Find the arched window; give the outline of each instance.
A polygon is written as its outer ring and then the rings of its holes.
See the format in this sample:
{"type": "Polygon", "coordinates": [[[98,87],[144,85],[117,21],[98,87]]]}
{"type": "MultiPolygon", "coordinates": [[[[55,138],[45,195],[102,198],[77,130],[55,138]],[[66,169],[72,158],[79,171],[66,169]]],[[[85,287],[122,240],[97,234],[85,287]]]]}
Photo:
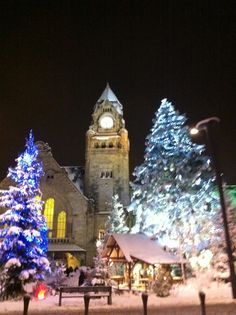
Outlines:
{"type": "Polygon", "coordinates": [[[51,238],[52,238],[53,223],[54,209],[54,204],[55,202],[53,198],[50,198],[46,200],[45,204],[44,215],[46,219],[48,231],[48,237],[51,238]]]}
{"type": "Polygon", "coordinates": [[[58,215],[57,226],[57,238],[65,238],[66,232],[66,213],[65,211],[61,211],[58,215]]]}

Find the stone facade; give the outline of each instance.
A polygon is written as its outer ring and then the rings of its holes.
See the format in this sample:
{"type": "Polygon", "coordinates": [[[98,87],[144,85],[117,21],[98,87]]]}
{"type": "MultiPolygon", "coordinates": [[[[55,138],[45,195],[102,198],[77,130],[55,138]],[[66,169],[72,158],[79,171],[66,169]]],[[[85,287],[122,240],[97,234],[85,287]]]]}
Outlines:
{"type": "MultiPolygon", "coordinates": [[[[111,203],[113,194],[118,194],[123,204],[128,205],[130,200],[129,197],[129,144],[128,133],[125,127],[122,106],[108,85],[95,105],[94,112],[92,116],[92,123],[86,134],[85,168],[83,173],[83,168],[79,167],[61,167],[56,161],[48,144],[41,141],[37,142],[39,150],[39,156],[43,164],[44,174],[40,186],[45,203],[45,207],[48,200],[53,200],[53,223],[49,231],[49,254],[53,254],[57,258],[62,258],[65,252],[69,251],[80,259],[82,263],[89,265],[93,265],[93,257],[96,251],[95,244],[100,235],[104,229],[106,220],[111,210],[111,203]],[[61,211],[66,212],[66,221],[65,234],[60,240],[58,237],[58,218],[61,211]]],[[[1,188],[5,188],[10,185],[7,178],[1,182],[1,188]]]]}

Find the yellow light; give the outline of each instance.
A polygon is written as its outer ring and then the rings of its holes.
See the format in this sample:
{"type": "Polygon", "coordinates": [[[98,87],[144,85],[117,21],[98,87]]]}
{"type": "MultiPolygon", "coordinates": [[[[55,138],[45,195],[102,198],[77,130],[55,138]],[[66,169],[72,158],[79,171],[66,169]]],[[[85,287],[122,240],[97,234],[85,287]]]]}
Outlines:
{"type": "Polygon", "coordinates": [[[191,128],[190,131],[190,133],[191,135],[195,135],[199,133],[199,129],[195,128],[191,128]]]}
{"type": "Polygon", "coordinates": [[[42,300],[46,297],[45,296],[46,291],[44,290],[40,290],[37,297],[38,297],[38,300],[42,300]]]}

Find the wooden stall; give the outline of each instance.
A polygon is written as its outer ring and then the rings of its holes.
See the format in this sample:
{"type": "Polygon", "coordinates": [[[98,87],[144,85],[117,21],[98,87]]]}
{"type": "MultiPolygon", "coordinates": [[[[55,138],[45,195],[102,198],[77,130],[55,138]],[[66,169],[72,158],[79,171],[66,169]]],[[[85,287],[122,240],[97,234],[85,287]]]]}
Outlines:
{"type": "Polygon", "coordinates": [[[102,257],[107,259],[108,266],[116,265],[123,266],[123,268],[115,268],[113,273],[111,279],[117,282],[118,288],[127,288],[130,290],[134,288],[147,288],[148,284],[155,279],[156,272],[161,265],[169,266],[173,264],[180,264],[181,262],[179,258],[164,250],[162,246],[155,240],[143,234],[111,234],[105,243],[105,245],[102,253],[102,257]],[[115,269],[119,269],[118,273],[115,269]]]}

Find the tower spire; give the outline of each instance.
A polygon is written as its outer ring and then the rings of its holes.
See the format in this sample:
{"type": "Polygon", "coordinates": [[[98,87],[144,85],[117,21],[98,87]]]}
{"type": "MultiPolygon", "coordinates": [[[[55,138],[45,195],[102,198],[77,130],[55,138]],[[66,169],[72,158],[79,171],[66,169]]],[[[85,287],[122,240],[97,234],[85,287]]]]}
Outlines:
{"type": "Polygon", "coordinates": [[[101,103],[107,100],[112,103],[112,104],[115,108],[119,114],[123,115],[123,107],[122,105],[110,87],[109,83],[107,82],[106,86],[103,92],[97,101],[95,107],[95,111],[101,103]]]}

